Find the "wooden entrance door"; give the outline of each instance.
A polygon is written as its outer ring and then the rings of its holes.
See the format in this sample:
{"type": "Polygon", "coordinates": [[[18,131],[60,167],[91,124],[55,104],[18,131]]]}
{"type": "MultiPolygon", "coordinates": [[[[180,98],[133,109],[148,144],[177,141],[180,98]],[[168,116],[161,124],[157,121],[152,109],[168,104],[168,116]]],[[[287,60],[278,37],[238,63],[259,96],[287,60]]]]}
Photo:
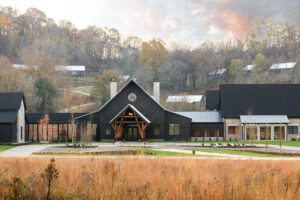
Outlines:
{"type": "Polygon", "coordinates": [[[128,141],[138,141],[139,137],[139,133],[138,129],[137,124],[128,124],[126,125],[125,134],[125,140],[128,141]]]}

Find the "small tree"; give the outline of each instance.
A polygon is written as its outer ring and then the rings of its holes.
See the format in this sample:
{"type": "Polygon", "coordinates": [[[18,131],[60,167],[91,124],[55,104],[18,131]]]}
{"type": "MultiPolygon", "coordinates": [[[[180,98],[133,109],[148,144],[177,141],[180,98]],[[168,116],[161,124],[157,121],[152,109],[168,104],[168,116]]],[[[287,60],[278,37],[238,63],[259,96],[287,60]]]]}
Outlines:
{"type": "Polygon", "coordinates": [[[45,138],[45,133],[47,133],[47,128],[50,120],[49,118],[49,114],[45,114],[43,118],[41,120],[40,118],[39,125],[41,127],[42,133],[42,140],[47,141],[48,139],[48,133],[46,139],[45,138]]]}
{"type": "Polygon", "coordinates": [[[74,113],[71,113],[71,128],[72,126],[71,135],[72,143],[74,143],[76,139],[77,127],[76,121],[75,118],[74,113]]]}
{"type": "Polygon", "coordinates": [[[51,199],[51,189],[53,185],[58,178],[59,177],[59,173],[55,165],[55,160],[52,158],[50,161],[50,162],[45,170],[41,175],[47,187],[47,192],[46,199],[49,200],[51,199]]]}
{"type": "Polygon", "coordinates": [[[92,138],[92,121],[90,118],[85,124],[81,124],[81,132],[80,130],[81,134],[80,141],[82,146],[86,147],[87,146],[91,146],[92,138]]]}

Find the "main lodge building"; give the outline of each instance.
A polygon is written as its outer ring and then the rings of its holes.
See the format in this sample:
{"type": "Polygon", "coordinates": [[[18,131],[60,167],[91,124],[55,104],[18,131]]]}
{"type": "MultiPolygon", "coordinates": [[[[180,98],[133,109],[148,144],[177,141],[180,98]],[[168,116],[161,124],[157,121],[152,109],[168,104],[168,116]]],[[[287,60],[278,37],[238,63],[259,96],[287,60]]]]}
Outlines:
{"type": "MultiPolygon", "coordinates": [[[[206,91],[206,111],[176,112],[165,109],[160,103],[160,82],[154,82],[153,97],[134,80],[130,80],[117,92],[117,82],[111,80],[110,87],[111,99],[96,111],[89,113],[47,113],[25,113],[26,103],[23,93],[0,93],[0,143],[20,143],[34,141],[68,141],[74,138],[74,123],[79,127],[90,122],[93,140],[98,141],[113,141],[117,140],[128,141],[138,141],[195,140],[199,141],[208,140],[283,140],[299,138],[300,115],[300,84],[235,84],[221,85],[219,90],[206,91]],[[48,119],[46,123],[42,123],[46,115],[48,119]]],[[[80,138],[81,128],[76,128],[76,139],[80,138]]]]}

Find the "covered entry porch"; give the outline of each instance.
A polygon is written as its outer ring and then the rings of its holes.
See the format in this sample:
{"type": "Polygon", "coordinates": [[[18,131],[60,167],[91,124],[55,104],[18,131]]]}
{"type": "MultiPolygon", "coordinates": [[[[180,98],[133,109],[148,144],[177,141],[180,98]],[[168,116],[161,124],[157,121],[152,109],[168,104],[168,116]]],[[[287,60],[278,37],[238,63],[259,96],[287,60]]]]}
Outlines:
{"type": "Polygon", "coordinates": [[[242,128],[242,139],[245,140],[286,140],[287,138],[287,125],[289,121],[286,115],[242,115],[240,117],[242,128]]]}
{"type": "Polygon", "coordinates": [[[150,124],[150,120],[148,119],[132,105],[130,103],[109,122],[111,125],[114,131],[114,136],[116,141],[124,140],[129,141],[135,141],[142,140],[142,141],[146,140],[146,129],[149,125],[150,124]]]}

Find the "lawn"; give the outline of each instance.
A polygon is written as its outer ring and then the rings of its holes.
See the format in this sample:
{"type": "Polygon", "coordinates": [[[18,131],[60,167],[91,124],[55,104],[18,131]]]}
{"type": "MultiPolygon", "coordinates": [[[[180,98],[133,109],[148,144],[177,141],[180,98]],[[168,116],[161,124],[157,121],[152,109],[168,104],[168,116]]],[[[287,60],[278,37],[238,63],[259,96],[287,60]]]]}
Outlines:
{"type": "MultiPolygon", "coordinates": [[[[300,181],[299,177],[300,161],[271,161],[266,160],[260,161],[256,160],[222,160],[210,158],[206,159],[193,159],[188,157],[180,159],[161,157],[118,157],[114,158],[102,157],[55,157],[55,165],[50,168],[52,172],[57,170],[58,174],[52,179],[53,183],[50,195],[51,199],[154,199],[164,200],[169,199],[288,199],[296,199],[300,194],[300,181]]],[[[40,174],[44,174],[50,170],[45,170],[51,158],[38,158],[29,157],[25,158],[0,158],[0,199],[46,199],[47,183],[40,174]]]]}
{"type": "Polygon", "coordinates": [[[281,157],[281,156],[269,154],[257,153],[247,152],[236,150],[224,149],[208,148],[195,148],[191,150],[212,153],[218,153],[225,154],[236,155],[245,156],[262,157],[281,157]]]}
{"type": "MultiPolygon", "coordinates": [[[[266,144],[266,141],[245,141],[239,140],[241,141],[165,141],[160,143],[192,143],[214,144],[223,144],[225,145],[230,143],[231,144],[266,144]]],[[[291,146],[300,147],[300,141],[282,141],[282,145],[285,146],[291,146]]],[[[268,144],[273,145],[280,145],[280,141],[268,141],[268,144]]]]}
{"type": "Polygon", "coordinates": [[[93,86],[83,86],[81,87],[77,87],[73,89],[76,91],[77,91],[85,93],[89,95],[92,93],[93,86]]]}
{"type": "Polygon", "coordinates": [[[181,153],[168,151],[164,151],[149,149],[145,149],[144,148],[143,153],[147,155],[160,156],[196,156],[198,155],[194,155],[190,153],[181,153]]]}
{"type": "Polygon", "coordinates": [[[6,145],[0,145],[0,152],[5,151],[9,149],[14,148],[14,146],[6,145]]]}

